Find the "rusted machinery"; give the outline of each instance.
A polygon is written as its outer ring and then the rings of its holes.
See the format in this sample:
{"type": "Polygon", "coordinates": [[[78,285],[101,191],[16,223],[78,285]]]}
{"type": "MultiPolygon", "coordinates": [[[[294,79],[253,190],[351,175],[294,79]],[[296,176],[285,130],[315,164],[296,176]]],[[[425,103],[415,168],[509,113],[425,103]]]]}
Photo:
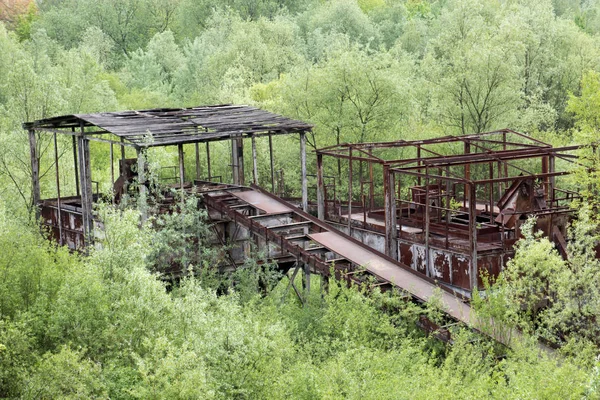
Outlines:
{"type": "Polygon", "coordinates": [[[575,151],[577,146],[555,148],[523,134],[506,129],[482,134],[445,137],[425,140],[378,143],[346,144],[317,150],[318,178],[318,216],[335,224],[338,228],[422,273],[468,295],[475,288],[482,289],[484,276],[495,278],[514,252],[513,246],[520,236],[520,225],[530,216],[537,216],[537,228],[552,240],[566,258],[566,227],[571,213],[570,202],[580,196],[568,183],[558,181],[577,167],[575,151]],[[336,197],[330,196],[331,188],[323,176],[336,176],[336,197]]]}

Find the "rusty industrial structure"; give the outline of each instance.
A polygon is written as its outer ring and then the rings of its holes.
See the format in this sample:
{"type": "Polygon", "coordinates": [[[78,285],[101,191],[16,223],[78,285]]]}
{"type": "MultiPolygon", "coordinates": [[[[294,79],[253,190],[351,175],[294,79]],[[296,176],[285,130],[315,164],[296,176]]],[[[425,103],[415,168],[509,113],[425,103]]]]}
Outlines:
{"type": "Polygon", "coordinates": [[[492,132],[462,136],[452,136],[425,140],[378,143],[343,144],[317,150],[318,200],[318,217],[329,221],[348,234],[370,245],[394,259],[467,295],[474,289],[483,289],[483,276],[495,278],[514,253],[513,246],[520,237],[520,225],[530,216],[537,216],[536,228],[553,241],[561,254],[566,257],[566,229],[572,209],[569,204],[580,195],[561,182],[562,177],[570,174],[577,165],[576,146],[556,148],[523,134],[506,129],[492,132]],[[325,171],[324,165],[329,159],[336,161],[325,171]],[[341,194],[335,183],[344,185],[346,192],[341,194]],[[342,177],[342,162],[346,167],[347,175],[342,177]]]}
{"type": "MultiPolygon", "coordinates": [[[[321,275],[324,287],[331,272],[348,280],[384,289],[395,288],[420,302],[438,295],[449,318],[474,325],[468,299],[473,289],[482,288],[484,274],[494,279],[514,253],[513,245],[520,238],[520,226],[527,217],[537,215],[537,227],[554,242],[566,258],[565,234],[571,211],[568,204],[578,196],[576,192],[560,186],[560,180],[576,166],[575,146],[556,148],[512,130],[421,140],[378,143],[342,144],[316,150],[316,175],[307,172],[306,134],[312,130],[312,125],[248,106],[223,105],[176,109],[160,109],[63,116],[25,123],[24,128],[29,131],[34,199],[42,224],[48,229],[53,240],[74,250],[84,249],[98,237],[103,226],[94,213],[94,203],[102,198],[117,203],[127,196],[138,197],[138,204],[145,204],[152,188],[147,179],[146,151],[152,147],[175,146],[178,150],[178,178],[162,188],[161,201],[173,204],[179,200],[173,189],[197,196],[206,209],[215,230],[215,244],[228,243],[229,260],[239,264],[257,248],[291,277],[288,288],[303,296],[294,282],[298,273],[303,273],[305,290],[310,290],[310,275],[321,275]],[[298,136],[301,198],[290,201],[277,194],[272,137],[279,135],[298,136]],[[110,193],[101,193],[93,188],[90,143],[110,147],[110,193]],[[211,174],[210,143],[218,141],[230,143],[231,183],[211,174]],[[256,142],[264,137],[269,143],[269,180],[262,180],[269,188],[259,186],[256,142]],[[54,161],[56,196],[41,197],[40,161],[54,161]],[[62,194],[59,176],[61,157],[73,161],[75,193],[62,194]],[[72,157],[58,151],[57,135],[71,135],[72,157]],[[244,141],[251,141],[252,153],[251,174],[244,170],[244,141]],[[185,148],[195,153],[195,172],[185,171],[185,148]],[[42,137],[54,147],[54,157],[40,157],[42,137]],[[126,147],[135,149],[136,158],[126,158],[126,147]],[[200,165],[201,143],[205,148],[205,165],[200,165]]],[[[509,339],[497,333],[490,334],[505,344],[509,339]]]]}

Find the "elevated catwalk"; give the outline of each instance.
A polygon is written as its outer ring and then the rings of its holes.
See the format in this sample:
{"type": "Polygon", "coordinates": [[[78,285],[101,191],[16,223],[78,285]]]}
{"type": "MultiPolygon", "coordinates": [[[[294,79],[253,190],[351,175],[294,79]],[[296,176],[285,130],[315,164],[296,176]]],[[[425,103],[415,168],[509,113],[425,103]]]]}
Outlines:
{"type": "MultiPolygon", "coordinates": [[[[373,249],[354,239],[278,197],[271,194],[258,187],[228,187],[217,190],[205,192],[202,199],[213,221],[228,221],[245,229],[248,239],[254,239],[261,249],[267,249],[268,253],[282,258],[295,259],[297,263],[308,267],[311,273],[328,277],[332,271],[348,277],[358,272],[372,276],[376,285],[397,288],[418,301],[424,302],[434,297],[441,303],[443,310],[451,319],[462,322],[506,345],[510,345],[511,340],[520,335],[516,331],[499,327],[489,320],[484,323],[476,318],[465,298],[405,265],[373,249]]],[[[546,346],[540,345],[546,351],[546,346]]]]}

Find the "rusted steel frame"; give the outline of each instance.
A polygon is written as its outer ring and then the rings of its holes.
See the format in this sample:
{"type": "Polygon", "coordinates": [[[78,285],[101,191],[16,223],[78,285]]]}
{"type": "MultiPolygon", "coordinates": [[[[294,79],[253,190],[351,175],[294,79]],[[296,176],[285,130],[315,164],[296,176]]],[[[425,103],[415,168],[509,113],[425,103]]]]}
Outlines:
{"type": "Polygon", "coordinates": [[[282,297],[282,303],[288,295],[290,287],[291,288],[293,288],[297,296],[303,305],[305,301],[301,295],[294,282],[296,278],[297,274],[300,269],[300,264],[298,258],[296,258],[296,261],[294,265],[294,270],[292,274],[292,275],[291,279],[287,273],[286,272],[286,277],[287,275],[289,281],[288,286],[287,286],[283,296],[282,297]]]}
{"type": "Polygon", "coordinates": [[[271,184],[271,190],[274,194],[275,190],[275,180],[274,164],[273,151],[272,136],[270,135],[268,136],[269,144],[269,148],[270,164],[271,184]]]}
{"type": "MultiPolygon", "coordinates": [[[[542,170],[542,174],[546,174],[549,172],[548,169],[548,156],[544,156],[541,160],[542,161],[541,166],[542,170]]],[[[549,191],[548,193],[549,180],[549,176],[545,176],[543,180],[543,184],[544,192],[546,198],[548,198],[549,191]]]]}
{"type": "Polygon", "coordinates": [[[551,145],[545,145],[543,146],[535,144],[530,144],[514,142],[506,141],[495,140],[476,138],[470,138],[471,143],[472,142],[480,142],[485,143],[498,144],[514,146],[518,146],[528,148],[544,148],[551,147],[551,145]]]}
{"type": "Polygon", "coordinates": [[[231,149],[231,156],[232,178],[234,184],[241,185],[245,184],[244,183],[243,154],[243,139],[239,137],[230,139],[231,149]]]}
{"type": "Polygon", "coordinates": [[[397,225],[397,218],[395,192],[395,176],[393,172],[391,172],[388,166],[384,165],[383,173],[384,183],[385,228],[386,248],[386,255],[394,260],[398,260],[398,249],[397,236],[398,232],[397,225]]]}
{"type": "MultiPolygon", "coordinates": [[[[554,190],[556,185],[556,181],[555,176],[549,176],[548,178],[549,188],[550,203],[551,205],[554,201],[554,190]]],[[[554,173],[555,171],[555,156],[550,154],[549,159],[549,173],[554,173]]]]}
{"type": "Polygon", "coordinates": [[[366,151],[361,148],[357,148],[353,145],[352,144],[352,148],[357,151],[366,155],[374,161],[385,162],[385,160],[372,154],[372,148],[368,147],[367,146],[367,151],[366,151]]]}
{"type": "MultiPolygon", "coordinates": [[[[125,148],[126,144],[124,138],[121,137],[120,142],[121,155],[121,159],[123,162],[123,167],[124,165],[124,160],[126,159],[125,148]]],[[[121,174],[125,171],[120,170],[120,174],[121,174]]]]}
{"type": "Polygon", "coordinates": [[[200,160],[199,147],[199,143],[195,143],[195,163],[196,175],[196,179],[199,180],[200,178],[200,160]]]}
{"type": "Polygon", "coordinates": [[[426,272],[427,276],[432,276],[430,261],[430,239],[429,235],[430,221],[431,216],[430,214],[429,181],[429,168],[427,165],[425,168],[426,172],[425,173],[425,215],[424,219],[425,245],[425,253],[426,272]]]}
{"type": "Polygon", "coordinates": [[[503,129],[508,133],[514,134],[516,135],[527,139],[534,142],[539,143],[544,146],[550,146],[551,148],[551,145],[542,141],[541,141],[530,136],[525,135],[519,132],[515,131],[511,129],[503,129]]]}
{"type": "Polygon", "coordinates": [[[287,240],[282,236],[272,231],[268,228],[240,213],[231,209],[220,202],[213,199],[209,196],[205,196],[205,203],[210,207],[229,217],[234,223],[245,225],[248,230],[253,233],[263,237],[270,242],[275,244],[283,250],[297,257],[311,266],[318,272],[329,275],[329,267],[324,261],[317,258],[316,256],[287,240]]]}
{"type": "MultiPolygon", "coordinates": [[[[531,172],[524,169],[508,163],[507,161],[503,160],[498,157],[495,156],[496,152],[494,150],[490,150],[489,148],[477,145],[476,143],[470,142],[470,144],[477,148],[484,150],[482,153],[476,153],[479,154],[487,154],[493,157],[496,161],[504,163],[507,166],[509,166],[527,174],[531,174],[531,172]]],[[[507,151],[505,145],[504,147],[504,151],[507,151]]],[[[535,147],[538,148],[539,150],[539,147],[535,147]]]]}
{"type": "Polygon", "coordinates": [[[478,273],[477,262],[477,232],[476,209],[476,184],[470,182],[469,195],[469,232],[470,230],[469,240],[471,260],[470,281],[470,289],[475,290],[478,286],[477,277],[478,273]]]}
{"type": "MultiPolygon", "coordinates": [[[[360,161],[373,162],[371,163],[384,164],[385,162],[386,161],[381,161],[377,159],[368,158],[357,156],[352,156],[353,160],[360,161]]],[[[326,151],[322,151],[324,152],[318,152],[321,154],[340,159],[349,159],[349,155],[345,154],[341,154],[333,153],[326,151]]]]}
{"type": "MultiPolygon", "coordinates": [[[[451,213],[450,208],[451,210],[450,203],[450,181],[446,180],[446,194],[445,198],[446,202],[445,207],[447,209],[445,212],[446,216],[445,221],[445,248],[448,249],[449,245],[449,226],[451,213]]],[[[447,166],[446,169],[446,176],[449,176],[450,172],[449,166],[447,166]]]]}
{"type": "MultiPolygon", "coordinates": [[[[311,215],[296,208],[288,202],[257,186],[251,185],[251,188],[291,208],[299,216],[312,222],[323,231],[331,231],[331,227],[324,222],[311,215]]],[[[405,265],[398,263],[398,260],[382,253],[378,253],[378,256],[386,260],[397,264],[401,268],[418,277],[425,280],[429,283],[437,285],[436,280],[424,276],[420,273],[405,265]]],[[[372,248],[352,237],[348,236],[345,239],[362,248],[368,251],[373,252],[372,248]]],[[[460,299],[466,300],[466,298],[460,294],[442,285],[438,287],[444,291],[455,296],[460,299]]],[[[383,280],[383,278],[376,276],[379,278],[383,280]]]]}
{"type": "Polygon", "coordinates": [[[253,168],[253,183],[258,186],[258,176],[257,155],[256,140],[255,136],[252,136],[251,140],[252,148],[253,168]]]}
{"type": "MultiPolygon", "coordinates": [[[[183,144],[179,144],[178,147],[178,155],[179,169],[179,173],[180,189],[182,189],[183,191],[185,180],[185,170],[184,157],[184,153],[183,144]]],[[[138,173],[139,175],[139,170],[138,173]]]]}
{"type": "MultiPolygon", "coordinates": [[[[54,134],[55,133],[64,135],[68,135],[72,136],[77,134],[77,133],[72,130],[77,127],[78,126],[70,126],[72,129],[71,131],[64,129],[56,129],[39,127],[35,128],[36,133],[37,132],[41,132],[54,134]]],[[[90,134],[106,134],[111,133],[105,130],[100,130],[102,131],[87,132],[90,134]]]]}
{"type": "MultiPolygon", "coordinates": [[[[494,186],[495,182],[491,182],[485,186],[489,188],[489,207],[490,219],[490,223],[493,224],[495,220],[494,219],[494,186]]],[[[493,167],[493,162],[489,162],[489,175],[490,179],[494,180],[493,167]]]]}
{"type": "Polygon", "coordinates": [[[30,157],[32,172],[32,189],[33,207],[36,213],[36,219],[40,216],[38,207],[41,197],[40,187],[39,162],[40,161],[37,148],[37,144],[36,131],[31,128],[28,132],[30,148],[30,157]]]}
{"type": "MultiPolygon", "coordinates": [[[[111,183],[111,189],[115,182],[114,163],[114,150],[112,142],[110,145],[110,163],[111,183]]],[[[112,198],[113,204],[114,202],[114,196],[113,194],[112,198]]]]}
{"type": "MultiPolygon", "coordinates": [[[[422,151],[421,145],[417,145],[417,167],[421,167],[421,158],[422,160],[421,149],[422,151]]],[[[418,186],[420,186],[422,185],[422,181],[421,176],[418,176],[417,181],[418,186]]],[[[426,171],[426,174],[428,174],[428,171],[426,171]]],[[[419,169],[420,171],[420,168],[419,169]]]]}
{"type": "Polygon", "coordinates": [[[76,196],[80,195],[79,177],[78,168],[77,147],[77,139],[75,135],[75,129],[73,126],[72,130],[74,135],[72,137],[72,146],[73,156],[74,170],[75,180],[76,192],[76,196]]]}
{"type": "MultiPolygon", "coordinates": [[[[399,169],[395,168],[389,168],[390,172],[397,174],[402,174],[419,177],[426,177],[426,174],[420,172],[416,172],[412,170],[399,169]]],[[[445,180],[458,183],[469,183],[470,181],[466,179],[450,177],[435,175],[430,174],[429,177],[434,179],[438,179],[445,180]]],[[[423,168],[425,167],[420,167],[423,168]]]]}
{"type": "Polygon", "coordinates": [[[300,142],[301,180],[302,202],[302,207],[303,211],[308,212],[308,189],[307,174],[306,151],[306,136],[305,132],[300,132],[300,142]]]}
{"type": "MultiPolygon", "coordinates": [[[[455,155],[440,157],[423,158],[421,161],[425,164],[432,166],[461,165],[467,163],[484,163],[493,160],[512,160],[525,159],[539,157],[550,154],[555,154],[566,151],[578,150],[581,146],[567,146],[558,148],[544,148],[524,149],[500,151],[493,152],[493,154],[483,153],[474,153],[459,155],[455,155]]],[[[404,160],[405,163],[414,163],[418,161],[417,159],[404,160]]],[[[404,169],[417,169],[417,167],[405,167],[404,169]]]]}
{"type": "MultiPolygon", "coordinates": [[[[374,209],[374,198],[375,194],[374,185],[374,174],[373,165],[372,163],[368,163],[369,171],[369,205],[371,210],[374,209]]],[[[372,153],[372,148],[367,149],[371,155],[372,153]]]]}
{"type": "Polygon", "coordinates": [[[518,176],[498,178],[478,180],[473,181],[474,183],[479,184],[484,184],[502,182],[510,182],[516,179],[523,179],[527,178],[532,179],[542,179],[548,177],[552,177],[563,176],[572,174],[572,171],[561,171],[557,172],[542,174],[534,174],[526,176],[518,176]]]}
{"type": "Polygon", "coordinates": [[[317,155],[317,200],[318,218],[321,220],[325,220],[326,216],[326,200],[324,190],[323,165],[323,155],[319,153],[317,155]]]}
{"type": "MultiPolygon", "coordinates": [[[[62,227],[62,231],[69,233],[78,234],[76,235],[81,235],[81,231],[65,227],[62,227]]],[[[59,226],[52,223],[47,223],[49,222],[42,221],[41,225],[47,226],[53,228],[59,228],[59,226]]],[[[56,207],[53,208],[56,209],[56,207]]]]}
{"type": "MultiPolygon", "coordinates": [[[[405,164],[412,164],[416,163],[417,165],[411,169],[420,169],[417,167],[424,167],[421,164],[421,159],[425,160],[428,158],[416,158],[406,162],[399,160],[395,160],[387,162],[390,168],[397,170],[406,170],[405,164]]],[[[420,149],[429,152],[433,154],[442,157],[446,157],[442,154],[426,149],[422,148],[420,149]]],[[[446,176],[450,176],[461,179],[463,178],[460,175],[450,172],[446,176]]],[[[420,157],[420,152],[417,147],[418,157],[420,157]]],[[[419,178],[418,183],[419,187],[421,184],[419,178]]]]}
{"type": "Polygon", "coordinates": [[[347,209],[348,221],[347,225],[349,234],[350,237],[352,234],[352,220],[351,216],[352,212],[352,199],[353,167],[353,149],[350,145],[348,152],[349,152],[348,173],[348,207],[347,209]]]}
{"type": "Polygon", "coordinates": [[[212,177],[211,174],[211,167],[210,148],[210,143],[208,142],[206,142],[206,147],[207,165],[207,179],[210,181],[212,177]]]}
{"type": "MultiPolygon", "coordinates": [[[[403,203],[402,198],[401,188],[402,184],[402,178],[400,175],[397,180],[398,182],[398,191],[397,189],[398,197],[394,200],[398,203],[396,213],[397,211],[398,225],[399,229],[398,233],[398,237],[402,239],[402,232],[403,220],[402,222],[403,217],[402,204],[403,203]]],[[[407,209],[408,216],[410,219],[410,208],[407,209]]],[[[398,254],[398,259],[400,259],[401,254],[398,254]]]]}
{"type": "Polygon", "coordinates": [[[90,159],[89,142],[85,135],[85,128],[82,123],[80,127],[80,132],[78,136],[80,184],[81,193],[83,228],[84,236],[86,241],[91,241],[93,225],[92,206],[93,208],[93,199],[91,183],[91,166],[90,159]]]}
{"type": "MultiPolygon", "coordinates": [[[[430,208],[431,210],[448,211],[454,212],[457,214],[467,215],[467,217],[469,213],[468,211],[464,211],[454,210],[448,208],[436,206],[431,205],[430,208]]],[[[422,203],[406,200],[402,202],[408,205],[423,206],[424,208],[425,204],[426,203],[422,203]]],[[[498,225],[494,224],[484,223],[483,222],[479,224],[482,226],[496,227],[498,225]]],[[[422,228],[422,225],[417,227],[422,228]]],[[[430,198],[431,200],[431,195],[430,198]]]]}
{"type": "MultiPolygon", "coordinates": [[[[457,142],[464,140],[487,140],[485,139],[480,139],[483,137],[509,133],[512,133],[541,145],[536,147],[548,147],[550,145],[517,132],[510,130],[505,129],[501,130],[458,136],[443,136],[443,137],[409,141],[401,140],[385,142],[368,142],[352,145],[356,148],[370,147],[375,148],[383,148],[406,147],[411,146],[450,143],[457,142]]],[[[340,149],[348,146],[347,142],[342,144],[329,146],[317,150],[317,151],[333,149],[337,148],[340,149]]],[[[514,145],[532,146],[536,146],[518,143],[514,145]]],[[[507,144],[511,144],[513,142],[507,142],[507,144]]]]}
{"type": "Polygon", "coordinates": [[[53,136],[54,148],[54,155],[55,169],[56,175],[55,173],[57,192],[57,200],[58,214],[59,236],[59,245],[63,244],[62,224],[61,205],[60,178],[59,177],[59,160],[57,139],[57,135],[55,132],[53,136]]]}
{"type": "Polygon", "coordinates": [[[99,138],[91,136],[86,135],[86,139],[90,141],[92,141],[104,143],[112,143],[130,147],[132,148],[136,148],[139,147],[135,144],[123,142],[117,142],[112,140],[99,138]]]}
{"type": "MultiPolygon", "coordinates": [[[[576,211],[571,208],[572,207],[566,206],[559,206],[545,209],[528,211],[527,214],[535,215],[539,215],[558,214],[563,213],[566,211],[570,213],[576,211]]],[[[504,215],[519,215],[523,213],[517,212],[505,212],[504,215]]]]}
{"type": "Polygon", "coordinates": [[[142,224],[146,222],[147,218],[147,205],[146,190],[145,181],[146,183],[145,172],[146,167],[145,164],[145,155],[142,149],[136,149],[137,159],[138,178],[139,192],[139,208],[141,212],[140,215],[142,224]]]}

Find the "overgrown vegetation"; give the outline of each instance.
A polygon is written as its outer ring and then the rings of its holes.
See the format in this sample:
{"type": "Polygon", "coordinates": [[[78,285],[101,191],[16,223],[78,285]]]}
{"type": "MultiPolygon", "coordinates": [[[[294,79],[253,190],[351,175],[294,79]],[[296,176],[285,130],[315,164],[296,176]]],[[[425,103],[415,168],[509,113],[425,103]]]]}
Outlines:
{"type": "MultiPolygon", "coordinates": [[[[229,0],[225,1],[193,0],[46,0],[38,3],[14,2],[15,8],[0,10],[0,142],[0,397],[15,398],[510,398],[599,398],[598,317],[600,310],[600,267],[593,251],[598,242],[597,200],[587,188],[598,188],[598,175],[583,168],[574,175],[572,185],[584,190],[578,223],[571,227],[570,260],[564,263],[548,241],[527,230],[504,274],[475,302],[481,316],[490,316],[533,335],[563,346],[558,355],[550,358],[526,343],[502,352],[473,332],[455,327],[453,347],[428,338],[414,326],[419,314],[428,312],[435,320],[436,310],[418,308],[391,294],[366,295],[334,282],[322,298],[317,283],[304,307],[290,293],[283,303],[287,280],[253,259],[235,275],[225,279],[213,272],[222,254],[206,250],[210,231],[192,198],[172,213],[140,227],[138,211],[108,206],[97,209],[107,228],[102,244],[85,257],[69,253],[43,240],[33,219],[28,140],[21,122],[63,114],[232,102],[252,104],[315,124],[308,145],[319,147],[341,142],[406,139],[477,132],[509,126],[550,142],[591,145],[582,157],[587,164],[598,165],[597,139],[600,122],[600,11],[598,1],[538,0],[301,0],[229,0]],[[198,274],[184,277],[178,285],[167,287],[156,272],[166,272],[174,260],[198,274]]],[[[278,138],[276,169],[284,169],[292,192],[298,169],[293,139],[278,138]]],[[[53,154],[48,137],[41,140],[42,196],[55,196],[53,154]]],[[[108,182],[108,147],[92,147],[93,179],[108,182]]],[[[72,162],[64,162],[60,172],[63,194],[74,192],[72,162]]],[[[149,163],[172,164],[178,155],[167,148],[148,153],[149,163]]],[[[71,160],[70,138],[58,138],[61,160],[71,160]]],[[[229,159],[226,145],[214,144],[212,159],[229,159]]],[[[228,175],[227,161],[213,165],[213,175],[228,175]]],[[[259,165],[268,168],[268,153],[259,142],[259,165]]]]}

